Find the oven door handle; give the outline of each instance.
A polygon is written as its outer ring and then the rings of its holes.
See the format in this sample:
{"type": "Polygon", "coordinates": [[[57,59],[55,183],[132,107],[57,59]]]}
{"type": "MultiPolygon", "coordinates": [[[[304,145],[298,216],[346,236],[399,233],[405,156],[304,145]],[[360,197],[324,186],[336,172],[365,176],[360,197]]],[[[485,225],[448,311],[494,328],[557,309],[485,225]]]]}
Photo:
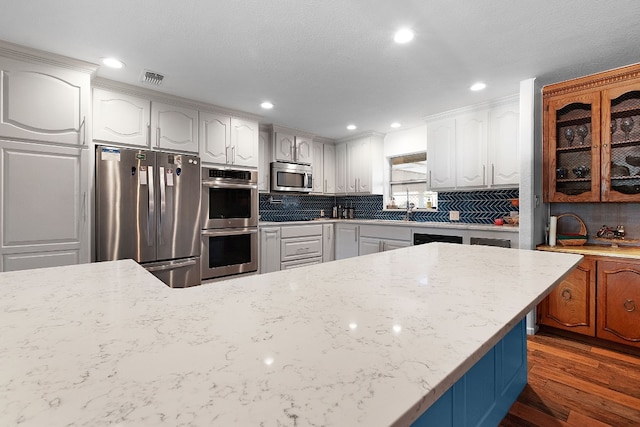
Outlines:
{"type": "Polygon", "coordinates": [[[211,237],[220,236],[239,235],[246,234],[257,234],[258,232],[257,228],[242,228],[238,229],[210,229],[202,230],[202,236],[207,236],[211,237]]]}
{"type": "Polygon", "coordinates": [[[202,186],[209,188],[220,188],[243,189],[257,189],[257,184],[244,184],[226,183],[222,184],[217,182],[212,182],[202,181],[202,186]]]}
{"type": "Polygon", "coordinates": [[[153,272],[171,270],[195,265],[197,262],[195,258],[190,258],[183,261],[164,262],[150,265],[145,267],[146,271],[153,272]]]}

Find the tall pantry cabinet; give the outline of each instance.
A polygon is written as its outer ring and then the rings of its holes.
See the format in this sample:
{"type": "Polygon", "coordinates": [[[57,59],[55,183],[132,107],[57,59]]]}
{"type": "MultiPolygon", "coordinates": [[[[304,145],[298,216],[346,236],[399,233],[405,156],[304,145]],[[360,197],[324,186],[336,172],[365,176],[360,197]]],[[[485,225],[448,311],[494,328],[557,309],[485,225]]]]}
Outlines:
{"type": "Polygon", "coordinates": [[[90,158],[90,79],[96,69],[95,65],[10,44],[0,42],[0,270],[7,271],[90,262],[90,158]]]}

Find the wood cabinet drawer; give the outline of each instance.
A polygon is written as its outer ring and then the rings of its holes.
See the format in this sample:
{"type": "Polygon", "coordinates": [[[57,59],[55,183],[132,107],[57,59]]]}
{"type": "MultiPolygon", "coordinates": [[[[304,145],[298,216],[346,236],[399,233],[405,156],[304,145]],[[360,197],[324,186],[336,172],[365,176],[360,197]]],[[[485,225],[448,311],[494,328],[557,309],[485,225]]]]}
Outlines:
{"type": "Polygon", "coordinates": [[[293,238],[281,239],[281,261],[283,262],[313,257],[322,257],[322,235],[318,236],[298,237],[293,238]]]}

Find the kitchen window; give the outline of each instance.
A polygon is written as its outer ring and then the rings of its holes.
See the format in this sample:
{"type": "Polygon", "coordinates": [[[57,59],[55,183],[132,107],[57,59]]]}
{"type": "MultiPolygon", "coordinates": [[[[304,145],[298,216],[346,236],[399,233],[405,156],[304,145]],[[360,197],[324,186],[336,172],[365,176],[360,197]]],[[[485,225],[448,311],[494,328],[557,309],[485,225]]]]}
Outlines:
{"type": "Polygon", "coordinates": [[[437,197],[437,192],[427,191],[427,171],[426,152],[416,153],[393,157],[389,158],[390,176],[390,200],[387,205],[387,209],[407,209],[407,204],[414,209],[436,209],[438,204],[437,197]]]}

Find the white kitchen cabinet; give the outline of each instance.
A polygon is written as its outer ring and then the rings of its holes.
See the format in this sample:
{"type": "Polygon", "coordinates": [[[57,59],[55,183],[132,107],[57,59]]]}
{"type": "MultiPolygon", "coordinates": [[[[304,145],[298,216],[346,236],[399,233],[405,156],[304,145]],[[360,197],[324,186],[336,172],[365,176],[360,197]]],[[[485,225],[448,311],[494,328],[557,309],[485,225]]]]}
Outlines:
{"type": "Polygon", "coordinates": [[[242,166],[249,167],[258,167],[259,159],[259,134],[258,123],[221,114],[201,111],[199,115],[199,128],[200,152],[201,162],[209,164],[242,166]]]}
{"type": "Polygon", "coordinates": [[[312,167],[313,185],[312,192],[319,194],[325,194],[324,162],[324,142],[314,141],[313,144],[312,167]]]}
{"type": "Polygon", "coordinates": [[[149,148],[150,105],[150,100],[107,90],[98,88],[93,88],[93,140],[149,148]]]}
{"type": "Polygon", "coordinates": [[[359,232],[360,226],[357,224],[337,223],[335,227],[335,258],[338,260],[358,256],[359,252],[359,232]]]}
{"type": "Polygon", "coordinates": [[[489,185],[494,186],[508,186],[519,185],[520,176],[519,141],[519,104],[516,99],[511,101],[506,104],[498,106],[490,111],[490,125],[488,154],[490,171],[489,180],[489,185]]]}
{"type": "Polygon", "coordinates": [[[258,190],[261,192],[269,192],[270,182],[270,132],[263,130],[259,130],[259,143],[258,156],[259,160],[258,173],[258,190]]]}
{"type": "Polygon", "coordinates": [[[286,270],[308,266],[322,263],[322,257],[314,257],[284,262],[281,263],[281,270],[286,270]]]}
{"type": "Polygon", "coordinates": [[[332,142],[314,141],[313,144],[312,168],[313,172],[313,193],[322,194],[335,194],[335,159],[336,155],[335,150],[335,146],[332,142]]]}
{"type": "Polygon", "coordinates": [[[208,112],[200,112],[199,117],[199,126],[200,158],[203,163],[223,164],[224,165],[228,164],[231,157],[229,153],[229,149],[231,145],[231,118],[227,115],[219,114],[208,112]]]}
{"type": "Polygon", "coordinates": [[[260,229],[260,247],[259,251],[260,255],[259,264],[260,264],[259,269],[261,274],[267,273],[280,270],[281,265],[280,254],[280,227],[265,227],[260,229]]]}
{"type": "Polygon", "coordinates": [[[445,188],[455,188],[455,119],[446,118],[428,123],[427,128],[427,157],[428,179],[428,187],[433,190],[445,188]]]}
{"type": "MultiPolygon", "coordinates": [[[[12,139],[19,139],[79,146],[87,146],[89,136],[87,130],[90,111],[90,72],[96,69],[76,70],[70,67],[57,67],[54,59],[40,62],[28,62],[3,56],[16,54],[14,48],[4,49],[4,42],[0,47],[0,135],[12,139]]],[[[28,57],[35,61],[35,56],[28,57]]]]}
{"type": "Polygon", "coordinates": [[[334,224],[330,223],[331,224],[323,224],[323,251],[322,258],[323,262],[327,262],[335,260],[335,241],[334,224]]]}
{"type": "Polygon", "coordinates": [[[380,225],[361,225],[359,232],[360,236],[359,241],[359,255],[363,255],[387,251],[410,246],[412,233],[410,227],[404,227],[380,225]]]}
{"type": "Polygon", "coordinates": [[[250,120],[233,117],[231,119],[231,150],[232,160],[231,164],[238,166],[253,167],[258,167],[259,125],[257,121],[250,120]]]}
{"type": "Polygon", "coordinates": [[[154,148],[186,152],[198,153],[198,111],[196,110],[158,102],[152,102],[151,107],[151,140],[154,148]]]}
{"type": "Polygon", "coordinates": [[[307,164],[312,164],[313,150],[313,139],[309,136],[299,135],[291,130],[274,130],[274,160],[277,161],[298,163],[307,164]]]}
{"type": "Polygon", "coordinates": [[[347,171],[347,152],[346,143],[344,143],[335,145],[335,193],[339,194],[342,193],[346,193],[347,171]]]}
{"type": "Polygon", "coordinates": [[[323,146],[323,167],[324,189],[325,194],[336,194],[336,146],[332,143],[325,143],[323,146]]]}
{"type": "Polygon", "coordinates": [[[510,187],[519,185],[518,113],[519,105],[516,97],[508,97],[491,103],[445,113],[428,120],[427,127],[427,147],[428,187],[433,190],[501,187],[510,187]]]}
{"type": "Polygon", "coordinates": [[[384,166],[383,149],[383,134],[371,133],[371,134],[357,137],[339,143],[336,147],[336,193],[344,192],[348,194],[355,194],[359,193],[368,194],[383,194],[383,172],[384,166]],[[341,162],[341,157],[346,157],[343,170],[341,162]],[[340,190],[344,186],[345,191],[340,190]],[[344,175],[344,184],[342,181],[344,175]]]}
{"type": "Polygon", "coordinates": [[[456,117],[455,122],[456,130],[455,135],[456,145],[455,149],[456,165],[456,187],[460,188],[467,187],[480,187],[486,185],[487,146],[488,110],[480,110],[461,115],[456,117]]]}
{"type": "Polygon", "coordinates": [[[5,271],[76,264],[90,262],[89,165],[89,150],[77,147],[59,146],[21,142],[0,141],[0,162],[3,166],[0,175],[0,223],[2,241],[0,247],[0,271],[5,271]]]}
{"type": "Polygon", "coordinates": [[[280,254],[281,266],[281,270],[308,265],[322,262],[323,248],[323,226],[320,224],[312,224],[314,225],[286,226],[281,228],[280,254]]]}

